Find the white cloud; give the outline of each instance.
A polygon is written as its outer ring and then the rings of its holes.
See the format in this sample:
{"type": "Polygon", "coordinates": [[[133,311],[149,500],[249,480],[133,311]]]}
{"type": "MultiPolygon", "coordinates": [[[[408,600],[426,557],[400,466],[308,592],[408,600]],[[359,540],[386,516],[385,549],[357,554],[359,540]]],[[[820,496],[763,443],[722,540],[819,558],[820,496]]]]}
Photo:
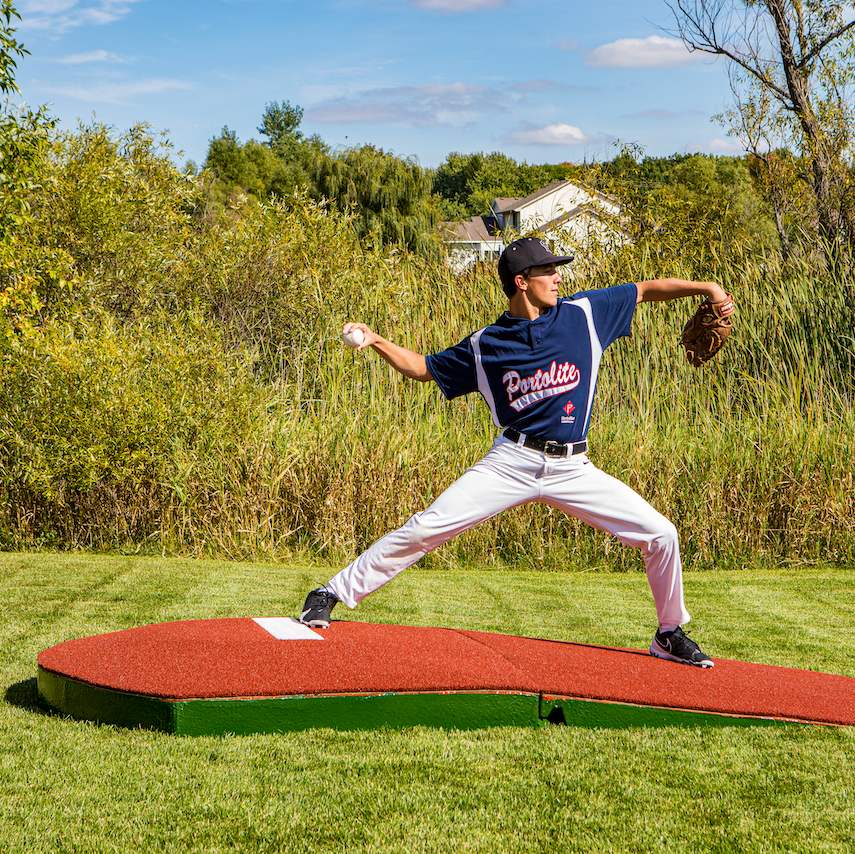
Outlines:
{"type": "MultiPolygon", "coordinates": [[[[685,151],[695,153],[702,152],[706,152],[714,154],[738,156],[745,154],[748,148],[748,144],[746,140],[738,138],[715,138],[703,144],[692,143],[685,146],[685,151]]],[[[758,147],[758,151],[769,151],[771,147],[767,141],[762,141],[758,147]]]]}
{"type": "Polygon", "coordinates": [[[131,5],[141,0],[21,0],[18,10],[21,15],[20,28],[61,33],[78,26],[108,24],[125,16],[130,10],[131,5]]]}
{"type": "Polygon", "coordinates": [[[732,154],[741,154],[745,152],[745,145],[743,141],[731,138],[727,139],[719,138],[714,138],[707,144],[707,148],[713,153],[732,154]]]}
{"type": "Polygon", "coordinates": [[[306,120],[329,123],[345,122],[360,123],[399,123],[417,127],[454,126],[483,113],[495,111],[508,103],[510,97],[487,87],[456,82],[452,84],[434,84],[422,86],[396,87],[366,91],[355,96],[332,99],[306,110],[306,120]]]}
{"type": "Polygon", "coordinates": [[[47,88],[43,90],[49,93],[63,95],[90,102],[119,104],[126,105],[132,103],[132,99],[137,96],[155,94],[176,89],[187,90],[194,88],[190,82],[168,79],[146,79],[137,81],[130,81],[122,83],[99,83],[89,87],[61,87],[47,88]]]}
{"type": "Polygon", "coordinates": [[[628,68],[633,67],[673,67],[689,63],[703,57],[699,52],[691,54],[681,40],[654,35],[643,39],[627,38],[603,45],[587,53],[584,60],[586,65],[596,67],[628,68]]]}
{"type": "Polygon", "coordinates": [[[411,0],[411,4],[417,8],[452,14],[479,11],[487,11],[504,7],[508,5],[507,0],[411,0]]]}
{"type": "Polygon", "coordinates": [[[580,128],[562,123],[557,123],[538,128],[525,129],[510,133],[502,137],[503,141],[513,144],[522,145],[569,145],[584,144],[594,142],[593,138],[583,133],[580,128]]]}
{"type": "Polygon", "coordinates": [[[84,64],[94,62],[123,63],[129,61],[116,54],[102,49],[86,53],[71,55],[55,60],[58,64],[84,64]]]}

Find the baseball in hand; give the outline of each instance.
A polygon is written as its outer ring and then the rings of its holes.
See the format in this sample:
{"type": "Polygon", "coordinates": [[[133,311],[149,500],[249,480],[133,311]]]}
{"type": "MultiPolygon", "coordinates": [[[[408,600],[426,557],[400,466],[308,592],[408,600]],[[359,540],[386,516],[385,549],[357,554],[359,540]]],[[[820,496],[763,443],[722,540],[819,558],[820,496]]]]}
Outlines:
{"type": "Polygon", "coordinates": [[[357,328],[358,329],[353,329],[348,332],[342,333],[342,340],[343,344],[350,348],[356,348],[363,343],[365,337],[363,331],[357,328]]]}

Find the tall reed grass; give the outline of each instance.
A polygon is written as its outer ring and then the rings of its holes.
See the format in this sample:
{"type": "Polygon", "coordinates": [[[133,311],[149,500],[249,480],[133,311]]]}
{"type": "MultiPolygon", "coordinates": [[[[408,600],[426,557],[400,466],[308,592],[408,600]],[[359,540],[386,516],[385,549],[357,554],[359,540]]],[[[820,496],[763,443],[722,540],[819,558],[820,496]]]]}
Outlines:
{"type": "MultiPolygon", "coordinates": [[[[446,403],[435,386],[406,381],[372,353],[356,354],[340,346],[339,331],[346,320],[362,320],[401,344],[426,353],[457,342],[507,307],[490,264],[458,277],[445,267],[361,247],[346,219],[309,203],[253,208],[228,228],[195,233],[155,288],[169,297],[169,311],[116,325],[91,319],[59,322],[4,354],[0,414],[0,533],[6,548],[39,546],[114,548],[277,560],[299,555],[325,561],[344,561],[425,505],[489,447],[495,432],[485,406],[474,396],[446,403]]],[[[737,567],[760,556],[775,562],[855,561],[853,294],[847,282],[813,270],[749,257],[720,268],[722,283],[738,300],[736,328],[720,358],[699,371],[686,365],[676,340],[693,307],[688,300],[639,306],[631,338],[619,341],[605,353],[591,437],[593,461],[635,487],[679,526],[688,568],[737,567]]],[[[637,554],[547,507],[523,507],[493,519],[427,558],[426,564],[520,565],[547,568],[629,568],[641,565],[637,554]]],[[[654,256],[636,248],[602,258],[589,279],[568,284],[568,291],[666,275],[697,275],[696,269],[658,269],[654,256]]]]}

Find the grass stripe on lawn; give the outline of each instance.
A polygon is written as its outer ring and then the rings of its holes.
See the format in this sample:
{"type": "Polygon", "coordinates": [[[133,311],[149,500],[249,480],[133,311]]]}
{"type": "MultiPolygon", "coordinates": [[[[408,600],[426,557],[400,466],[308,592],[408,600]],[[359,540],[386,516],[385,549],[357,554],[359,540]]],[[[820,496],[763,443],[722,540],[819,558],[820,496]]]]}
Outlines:
{"type": "MultiPolygon", "coordinates": [[[[39,651],[67,639],[172,619],[293,614],[308,588],[332,574],[329,568],[73,554],[2,554],[0,596],[5,617],[0,633],[4,701],[0,706],[0,849],[6,852],[281,851],[308,848],[319,851],[495,852],[594,851],[659,852],[666,848],[696,851],[845,852],[854,848],[855,731],[820,727],[601,730],[569,727],[533,729],[506,727],[469,732],[420,728],[341,733],[326,729],[270,736],[177,738],[159,733],[93,725],[40,713],[35,701],[35,658],[39,651]]],[[[643,574],[411,570],[367,600],[353,616],[363,621],[466,628],[646,649],[653,629],[653,605],[643,574]]],[[[813,567],[686,574],[686,592],[695,637],[713,655],[855,676],[851,652],[855,638],[855,570],[813,567]]]]}

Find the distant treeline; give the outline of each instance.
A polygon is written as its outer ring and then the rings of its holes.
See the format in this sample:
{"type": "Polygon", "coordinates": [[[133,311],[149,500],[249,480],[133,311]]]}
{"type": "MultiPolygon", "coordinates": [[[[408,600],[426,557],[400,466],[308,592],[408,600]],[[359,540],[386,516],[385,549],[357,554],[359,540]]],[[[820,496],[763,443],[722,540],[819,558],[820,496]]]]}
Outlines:
{"type": "MultiPolygon", "coordinates": [[[[388,245],[398,244],[426,255],[438,251],[438,222],[464,220],[489,213],[495,197],[524,197],[556,180],[570,179],[616,195],[633,206],[629,195],[645,195],[659,226],[678,206],[681,214],[713,224],[717,230],[746,239],[761,247],[775,246],[774,224],[765,209],[763,193],[754,183],[749,158],[678,154],[667,157],[634,157],[625,151],[606,163],[531,164],[517,161],[502,152],[450,153],[437,169],[423,169],[414,158],[403,158],[369,144],[333,150],[318,136],[305,137],[300,130],[303,110],[286,101],[267,104],[258,130],[264,141],[251,139],[242,143],[227,126],[210,142],[204,164],[204,195],[199,204],[199,216],[211,222],[243,196],[250,200],[286,199],[301,191],[314,200],[326,200],[341,212],[349,212],[360,237],[388,245]]],[[[202,170],[190,161],[184,169],[194,175],[202,170]]]]}

